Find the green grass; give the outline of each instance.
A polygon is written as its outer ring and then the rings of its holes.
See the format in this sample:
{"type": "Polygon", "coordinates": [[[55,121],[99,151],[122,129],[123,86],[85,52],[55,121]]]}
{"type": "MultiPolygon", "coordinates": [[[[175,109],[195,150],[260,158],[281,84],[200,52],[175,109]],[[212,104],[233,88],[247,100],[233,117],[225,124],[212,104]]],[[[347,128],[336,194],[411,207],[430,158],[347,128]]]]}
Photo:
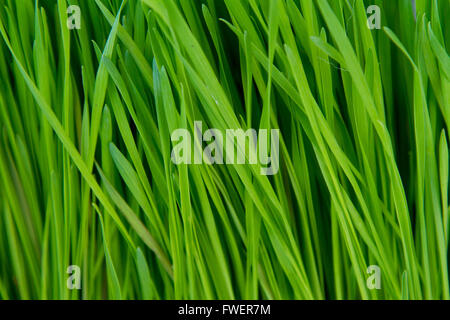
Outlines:
{"type": "Polygon", "coordinates": [[[449,299],[449,210],[450,41],[449,0],[416,0],[416,20],[410,0],[123,0],[0,0],[0,299],[449,299]],[[274,176],[260,175],[258,165],[175,165],[171,160],[171,132],[180,127],[194,132],[194,121],[202,121],[204,129],[280,129],[280,171],[274,176]],[[81,30],[69,30],[66,25],[68,5],[81,6],[81,30]],[[367,28],[366,7],[375,4],[381,8],[381,30],[367,28]],[[69,265],[80,266],[82,290],[69,290],[66,285],[69,265]],[[370,290],[366,283],[368,265],[381,267],[381,289],[370,290]]]}

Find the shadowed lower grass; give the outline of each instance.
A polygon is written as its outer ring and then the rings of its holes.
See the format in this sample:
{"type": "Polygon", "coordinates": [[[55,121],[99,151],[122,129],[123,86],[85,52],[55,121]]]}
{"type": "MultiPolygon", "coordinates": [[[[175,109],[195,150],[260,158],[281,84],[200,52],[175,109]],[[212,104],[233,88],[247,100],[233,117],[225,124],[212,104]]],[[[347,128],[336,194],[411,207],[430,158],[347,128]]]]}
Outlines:
{"type": "Polygon", "coordinates": [[[448,257],[449,229],[449,134],[450,112],[449,1],[416,0],[416,19],[410,1],[316,0],[70,0],[0,0],[0,299],[450,299],[448,257]],[[180,127],[194,133],[194,121],[202,121],[204,129],[280,129],[280,171],[274,176],[260,175],[259,165],[175,165],[171,160],[171,132],[180,127]],[[81,30],[68,30],[66,22],[68,5],[78,5],[81,10],[81,30]],[[380,6],[382,29],[367,28],[367,6],[380,6]],[[68,266],[81,267],[81,290],[67,289],[68,266]],[[368,266],[380,266],[381,289],[368,289],[368,266]]]}

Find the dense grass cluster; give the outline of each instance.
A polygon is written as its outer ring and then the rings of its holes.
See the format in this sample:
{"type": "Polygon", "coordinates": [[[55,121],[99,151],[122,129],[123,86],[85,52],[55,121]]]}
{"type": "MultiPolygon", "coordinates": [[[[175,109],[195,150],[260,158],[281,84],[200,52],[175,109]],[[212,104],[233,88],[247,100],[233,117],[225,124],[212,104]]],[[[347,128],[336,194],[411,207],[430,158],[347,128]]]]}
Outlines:
{"type": "Polygon", "coordinates": [[[449,214],[450,37],[450,1],[446,0],[416,0],[416,17],[409,0],[0,0],[0,299],[450,299],[448,258],[449,214]],[[217,129],[280,129],[280,171],[274,176],[259,175],[258,165],[175,165],[171,160],[171,133],[178,128],[193,130],[194,120],[217,129]],[[377,4],[381,9],[381,29],[368,29],[366,7],[377,4]],[[81,30],[68,30],[67,23],[69,4],[81,7],[81,30]],[[68,266],[81,267],[81,290],[67,289],[68,266]],[[381,289],[370,290],[366,282],[368,266],[380,266],[381,289]]]}

